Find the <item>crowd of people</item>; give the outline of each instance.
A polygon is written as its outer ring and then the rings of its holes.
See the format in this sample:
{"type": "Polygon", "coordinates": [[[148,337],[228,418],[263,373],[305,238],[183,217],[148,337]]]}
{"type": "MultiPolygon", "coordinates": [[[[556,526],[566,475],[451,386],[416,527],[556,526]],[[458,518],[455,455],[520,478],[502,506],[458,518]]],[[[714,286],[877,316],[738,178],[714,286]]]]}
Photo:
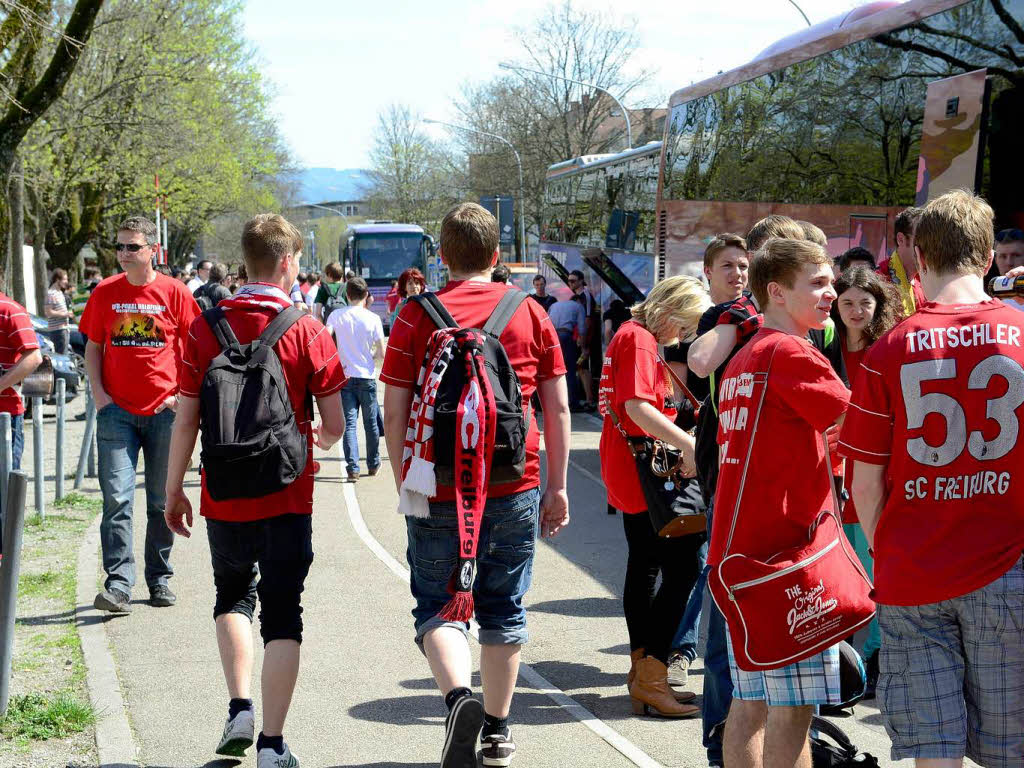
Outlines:
{"type": "MultiPolygon", "coordinates": [[[[302,234],[282,217],[264,213],[245,224],[239,267],[200,261],[194,276],[155,268],[156,227],[145,218],[131,217],[117,227],[119,275],[92,284],[80,318],[97,410],[104,583],[96,608],[129,613],[136,574],[132,537],[134,491],[139,450],[146,456],[144,576],[152,606],[173,606],[171,551],[175,534],[190,536],[194,510],[182,487],[198,439],[204,448],[200,503],[214,568],[213,619],[230,703],[217,753],[239,756],[255,743],[259,768],[299,764],[283,737],[302,641],[301,592],[312,561],[313,451],[342,441],[349,481],[379,472],[383,435],[407,532],[415,637],[448,708],[441,766],[509,765],[516,750],[508,719],[527,627],[523,599],[531,583],[535,537],[556,535],[570,520],[566,487],[571,411],[599,411],[601,464],[610,512],[622,512],[625,546],[623,609],[631,656],[625,683],[636,715],[701,719],[709,766],[811,766],[807,735],[815,709],[841,704],[837,645],[753,672],[733,626],[708,589],[732,554],[764,561],[805,541],[822,510],[832,509],[874,589],[878,617],[855,640],[866,667],[867,697],[877,691],[894,758],[915,758],[923,768],[960,765],[965,755],[985,766],[1024,765],[1023,529],[1014,470],[1024,371],[1019,305],[986,296],[983,279],[994,260],[999,273],[1024,273],[1024,237],[1018,229],[994,233],[992,209],[972,194],[954,191],[896,218],[896,250],[880,265],[866,248],[852,248],[833,260],[819,227],[771,214],[742,235],[722,232],[707,242],[702,279],[680,276],[663,279],[634,307],[613,300],[602,314],[580,271],[569,273],[570,297],[557,301],[539,274],[528,297],[501,279],[496,220],[475,203],[457,204],[441,221],[440,253],[452,279],[434,294],[418,269],[402,273],[389,295],[390,339],[365,281],[332,262],[321,273],[300,273],[302,234]],[[660,444],[678,453],[672,514],[695,516],[702,529],[661,536],[640,454],[660,444]],[[249,688],[254,654],[249,630],[258,604],[264,649],[262,726],[259,735],[249,688]],[[702,699],[686,689],[703,613],[707,626],[702,699]],[[479,622],[482,699],[472,692],[468,620],[479,622]],[[356,432],[361,411],[367,454],[361,458],[356,432]],[[244,488],[226,467],[248,467],[244,488]]],[[[12,387],[38,364],[39,351],[23,308],[0,295],[0,331],[9,354],[0,381],[0,405],[17,417],[21,399],[12,387]]],[[[55,269],[46,301],[50,331],[60,336],[75,313],[64,272],[55,269]]]]}

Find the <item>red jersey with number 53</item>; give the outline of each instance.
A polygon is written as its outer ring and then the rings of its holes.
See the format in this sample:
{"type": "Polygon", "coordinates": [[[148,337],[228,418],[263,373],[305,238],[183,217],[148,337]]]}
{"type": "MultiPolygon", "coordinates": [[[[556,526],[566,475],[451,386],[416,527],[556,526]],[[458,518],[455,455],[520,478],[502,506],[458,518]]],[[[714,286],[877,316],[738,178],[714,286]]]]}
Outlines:
{"type": "Polygon", "coordinates": [[[887,496],[875,531],[875,599],[882,604],[913,605],[933,603],[967,594],[996,580],[1020,558],[1024,544],[1024,443],[1018,442],[1024,399],[1024,316],[1001,302],[994,300],[972,305],[943,305],[928,303],[874,344],[865,357],[841,435],[840,452],[851,459],[887,467],[887,496]]]}

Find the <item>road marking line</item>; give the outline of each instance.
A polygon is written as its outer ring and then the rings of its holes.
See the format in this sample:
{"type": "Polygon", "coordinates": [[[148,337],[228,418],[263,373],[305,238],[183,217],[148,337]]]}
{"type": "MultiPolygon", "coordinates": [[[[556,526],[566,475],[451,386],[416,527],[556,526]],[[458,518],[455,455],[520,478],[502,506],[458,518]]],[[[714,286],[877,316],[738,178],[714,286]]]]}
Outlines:
{"type": "MultiPolygon", "coordinates": [[[[606,724],[587,709],[561,690],[526,663],[520,663],[520,673],[531,686],[547,696],[559,706],[629,760],[641,768],[663,768],[663,766],[637,746],[606,724]]],[[[405,582],[409,582],[409,571],[383,547],[366,526],[352,483],[343,483],[343,496],[350,521],[358,536],[386,567],[405,582]]],[[[469,632],[478,640],[477,625],[473,621],[469,632]]]]}

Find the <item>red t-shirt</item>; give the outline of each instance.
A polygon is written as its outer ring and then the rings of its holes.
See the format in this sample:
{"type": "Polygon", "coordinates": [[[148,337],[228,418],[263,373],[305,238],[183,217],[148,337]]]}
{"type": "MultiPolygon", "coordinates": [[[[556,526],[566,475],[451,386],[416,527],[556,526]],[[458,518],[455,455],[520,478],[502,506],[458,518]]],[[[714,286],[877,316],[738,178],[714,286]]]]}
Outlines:
{"type": "MultiPolygon", "coordinates": [[[[856,381],[859,375],[867,347],[854,351],[848,350],[845,335],[841,335],[841,350],[849,382],[853,385],[856,381]]],[[[853,461],[846,461],[843,473],[843,484],[849,496],[843,509],[842,519],[844,524],[854,524],[859,522],[852,496],[853,461]]]]}
{"type": "Polygon", "coordinates": [[[1024,394],[1024,316],[996,299],[973,305],[925,305],[873,345],[866,356],[841,436],[841,451],[850,459],[885,466],[888,492],[875,532],[875,599],[883,604],[912,605],[934,603],[967,594],[996,580],[1020,558],[1024,543],[1024,478],[1015,479],[1024,461],[1024,444],[1018,439],[1024,394]]]}
{"type": "Polygon", "coordinates": [[[90,295],[81,319],[80,329],[88,339],[103,348],[102,376],[103,388],[117,405],[134,414],[151,416],[162,402],[177,392],[181,352],[180,344],[200,309],[184,283],[157,272],[153,281],[144,286],[132,286],[124,273],[101,281],[90,295]]]}
{"type": "Polygon", "coordinates": [[[745,486],[729,553],[738,553],[765,559],[780,551],[807,541],[808,529],[822,510],[832,508],[832,472],[826,461],[821,435],[847,409],[850,393],[827,360],[808,340],[773,329],[762,328],[728,365],[719,388],[719,422],[720,470],[715,498],[715,510],[708,562],[714,566],[723,560],[742,476],[746,472],[745,486]],[[768,386],[755,432],[754,427],[762,386],[768,386]],[[768,371],[766,384],[754,378],[768,371]],[[750,441],[754,440],[748,464],[745,468],[750,441]]]}
{"type": "Polygon", "coordinates": [[[599,411],[604,418],[599,450],[603,480],[606,486],[609,504],[627,514],[646,512],[648,506],[642,491],[633,456],[626,440],[613,423],[608,410],[612,409],[629,436],[647,436],[646,432],[632,421],[626,412],[625,403],[633,398],[651,403],[671,420],[675,419],[675,411],[666,404],[673,394],[665,363],[659,358],[657,340],[652,333],[634,320],[622,324],[604,353],[599,396],[599,411]]]}
{"type": "MultiPolygon", "coordinates": [[[[5,373],[15,366],[23,355],[39,348],[38,341],[29,316],[24,307],[0,292],[0,372],[5,373]]],[[[20,393],[12,386],[0,392],[0,411],[16,416],[25,413],[25,407],[20,393]]]]}
{"type": "MultiPolygon", "coordinates": [[[[535,302],[523,301],[499,339],[520,381],[524,410],[528,405],[538,383],[566,373],[557,335],[545,311],[535,302]]],[[[413,390],[425,356],[430,335],[437,329],[418,304],[410,301],[402,308],[392,328],[380,378],[386,385],[413,390]]],[[[513,287],[499,283],[472,281],[450,281],[437,295],[453,318],[463,327],[482,328],[503,295],[513,287]]],[[[520,481],[494,486],[488,489],[488,496],[495,499],[540,486],[539,433],[533,408],[529,408],[530,420],[526,445],[526,461],[524,475],[520,481]]],[[[453,501],[455,497],[454,487],[438,485],[434,501],[453,501]]]]}
{"type": "MultiPolygon", "coordinates": [[[[313,450],[312,425],[306,406],[307,393],[318,398],[338,393],[347,380],[337,355],[337,349],[326,327],[306,314],[287,331],[275,346],[285,377],[290,398],[300,428],[306,433],[309,445],[306,465],[302,474],[285,489],[259,498],[216,501],[207,493],[205,469],[202,476],[201,515],[212,519],[235,522],[252,521],[287,514],[311,514],[313,505],[313,450]]],[[[264,283],[249,283],[234,296],[217,305],[224,309],[226,318],[240,343],[245,344],[257,338],[280,310],[292,304],[287,294],[264,283]]],[[[207,322],[201,316],[191,325],[184,345],[180,389],[182,396],[197,397],[208,365],[222,351],[207,322]]]]}

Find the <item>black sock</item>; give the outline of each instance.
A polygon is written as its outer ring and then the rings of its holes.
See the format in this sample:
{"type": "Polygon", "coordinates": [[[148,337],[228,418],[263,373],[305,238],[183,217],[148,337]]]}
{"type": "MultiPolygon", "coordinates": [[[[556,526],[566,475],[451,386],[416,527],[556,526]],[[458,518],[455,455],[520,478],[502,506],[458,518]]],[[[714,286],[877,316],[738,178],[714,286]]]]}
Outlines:
{"type": "Polygon", "coordinates": [[[509,735],[508,722],[508,717],[500,718],[485,713],[485,716],[481,734],[482,737],[499,734],[507,737],[509,735]]]}
{"type": "Polygon", "coordinates": [[[445,703],[447,708],[450,712],[457,701],[464,696],[471,696],[472,692],[471,689],[464,687],[457,687],[452,689],[449,693],[445,695],[445,703]]]}
{"type": "Polygon", "coordinates": [[[243,698],[232,698],[229,702],[229,718],[233,718],[240,712],[253,709],[253,704],[251,699],[243,698]]]}
{"type": "Polygon", "coordinates": [[[284,750],[284,741],[281,735],[273,737],[265,736],[261,730],[257,740],[257,751],[267,748],[272,748],[278,755],[283,754],[284,750]]]}

